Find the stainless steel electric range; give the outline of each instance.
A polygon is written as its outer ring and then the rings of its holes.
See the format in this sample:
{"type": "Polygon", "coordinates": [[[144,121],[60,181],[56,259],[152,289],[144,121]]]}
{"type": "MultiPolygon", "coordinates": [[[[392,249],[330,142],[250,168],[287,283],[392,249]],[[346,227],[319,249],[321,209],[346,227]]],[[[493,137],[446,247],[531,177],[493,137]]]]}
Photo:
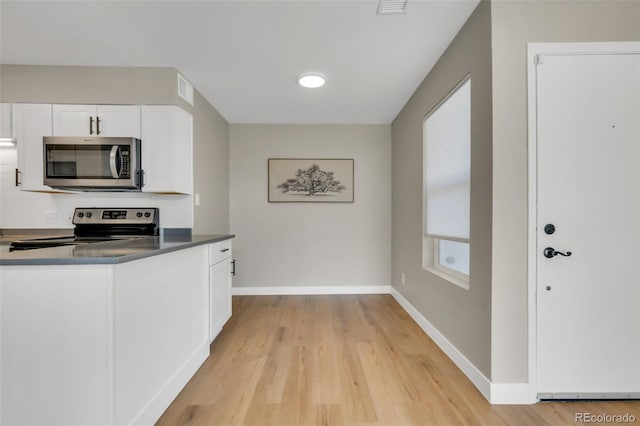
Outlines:
{"type": "Polygon", "coordinates": [[[137,239],[142,237],[159,235],[159,208],[97,208],[75,208],[72,222],[74,226],[73,235],[57,237],[28,239],[13,241],[10,246],[10,251],[36,249],[61,246],[78,245],[117,240],[137,239]]]}

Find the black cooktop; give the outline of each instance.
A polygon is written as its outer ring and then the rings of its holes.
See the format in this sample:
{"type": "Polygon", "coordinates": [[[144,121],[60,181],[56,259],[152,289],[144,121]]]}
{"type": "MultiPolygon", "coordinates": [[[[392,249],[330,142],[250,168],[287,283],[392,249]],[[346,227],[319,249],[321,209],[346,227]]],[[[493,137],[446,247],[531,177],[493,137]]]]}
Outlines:
{"type": "Polygon", "coordinates": [[[127,237],[88,237],[66,236],[61,237],[39,238],[13,241],[10,246],[9,251],[27,250],[63,246],[85,244],[118,240],[127,239],[127,237]]]}
{"type": "Polygon", "coordinates": [[[56,237],[28,239],[13,241],[10,246],[10,251],[36,249],[63,246],[71,246],[117,240],[134,239],[146,236],[159,235],[159,210],[155,208],[97,208],[76,208],[74,212],[73,223],[75,225],[73,235],[56,237]]]}

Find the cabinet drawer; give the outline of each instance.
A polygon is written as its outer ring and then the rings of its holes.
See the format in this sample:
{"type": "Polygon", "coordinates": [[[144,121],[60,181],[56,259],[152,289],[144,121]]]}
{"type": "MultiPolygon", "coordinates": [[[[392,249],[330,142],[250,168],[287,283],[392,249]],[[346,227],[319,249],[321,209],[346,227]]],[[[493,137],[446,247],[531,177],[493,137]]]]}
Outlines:
{"type": "Polygon", "coordinates": [[[231,253],[232,245],[231,240],[227,240],[215,243],[209,245],[209,265],[212,265],[220,261],[231,257],[231,253]]]}

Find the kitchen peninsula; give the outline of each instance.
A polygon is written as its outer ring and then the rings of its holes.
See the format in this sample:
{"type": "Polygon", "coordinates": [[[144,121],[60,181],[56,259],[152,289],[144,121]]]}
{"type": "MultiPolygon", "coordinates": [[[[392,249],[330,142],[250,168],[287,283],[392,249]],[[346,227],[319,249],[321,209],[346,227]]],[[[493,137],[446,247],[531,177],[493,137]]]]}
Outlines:
{"type": "Polygon", "coordinates": [[[0,243],[0,423],[13,425],[30,424],[65,425],[152,425],[209,355],[209,345],[231,315],[231,235],[197,236],[161,233],[161,235],[125,240],[9,252],[7,243],[0,243]]]}

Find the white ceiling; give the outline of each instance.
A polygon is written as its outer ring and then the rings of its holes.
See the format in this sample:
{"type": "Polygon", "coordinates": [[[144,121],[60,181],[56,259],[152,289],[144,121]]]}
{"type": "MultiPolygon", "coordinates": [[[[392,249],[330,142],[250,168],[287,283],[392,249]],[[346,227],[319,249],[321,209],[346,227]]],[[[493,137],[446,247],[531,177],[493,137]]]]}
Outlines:
{"type": "Polygon", "coordinates": [[[352,1],[267,1],[158,1],[2,1],[0,5],[0,62],[7,64],[175,67],[179,70],[230,123],[390,123],[446,48],[480,0],[449,0],[439,1],[409,0],[406,14],[376,15],[377,1],[362,0],[352,1]],[[327,76],[327,84],[321,89],[303,89],[297,85],[297,76],[312,70],[327,76]]]}

